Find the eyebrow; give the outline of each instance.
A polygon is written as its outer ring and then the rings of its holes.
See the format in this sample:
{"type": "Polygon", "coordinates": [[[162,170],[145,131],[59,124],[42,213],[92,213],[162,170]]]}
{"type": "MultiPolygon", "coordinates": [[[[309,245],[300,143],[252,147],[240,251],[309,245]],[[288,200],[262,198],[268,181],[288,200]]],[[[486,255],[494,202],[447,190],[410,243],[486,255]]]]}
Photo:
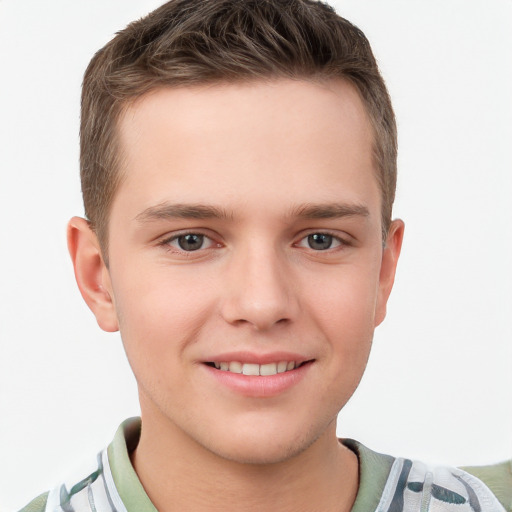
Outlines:
{"type": "Polygon", "coordinates": [[[233,215],[222,208],[209,205],[193,204],[177,204],[164,203],[147,208],[134,218],[141,223],[157,220],[170,220],[178,218],[183,219],[232,219],[233,215]]]}
{"type": "Polygon", "coordinates": [[[363,205],[357,204],[333,203],[327,204],[307,204],[299,206],[291,210],[291,216],[294,216],[305,219],[332,219],[355,216],[368,217],[370,213],[367,207],[363,205]]]}

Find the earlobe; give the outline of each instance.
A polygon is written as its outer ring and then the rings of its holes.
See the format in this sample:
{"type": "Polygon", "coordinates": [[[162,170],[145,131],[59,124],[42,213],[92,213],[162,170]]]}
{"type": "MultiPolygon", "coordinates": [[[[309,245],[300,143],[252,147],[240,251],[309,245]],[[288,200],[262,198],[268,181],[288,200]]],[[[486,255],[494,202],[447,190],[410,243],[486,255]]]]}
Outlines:
{"type": "Polygon", "coordinates": [[[68,248],[71,257],[78,286],[82,296],[89,307],[94,314],[99,325],[104,331],[114,332],[119,329],[109,272],[103,260],[98,240],[86,219],[74,217],[68,222],[67,235],[68,248]]]}
{"type": "Polygon", "coordinates": [[[379,288],[375,319],[375,326],[379,325],[384,319],[386,315],[386,310],[387,302],[393,286],[397,265],[400,254],[403,238],[405,226],[403,220],[397,219],[392,222],[388,234],[386,244],[383,250],[382,260],[379,281],[379,288]]]}

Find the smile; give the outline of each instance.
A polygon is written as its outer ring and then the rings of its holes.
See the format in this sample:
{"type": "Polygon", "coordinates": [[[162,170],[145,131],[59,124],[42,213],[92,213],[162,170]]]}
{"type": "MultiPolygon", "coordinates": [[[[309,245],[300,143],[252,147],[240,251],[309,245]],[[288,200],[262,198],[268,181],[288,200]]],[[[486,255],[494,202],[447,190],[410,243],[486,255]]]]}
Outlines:
{"type": "Polygon", "coordinates": [[[277,396],[295,387],[309,372],[316,360],[304,358],[300,355],[288,353],[260,355],[246,353],[215,355],[210,361],[204,361],[202,366],[212,378],[224,388],[241,395],[253,398],[267,398],[277,396]]]}
{"type": "Polygon", "coordinates": [[[299,367],[305,363],[297,363],[294,361],[282,361],[265,364],[246,363],[242,363],[238,361],[233,361],[229,362],[218,362],[208,363],[209,366],[214,366],[217,370],[250,376],[270,376],[287,372],[299,367]]]}

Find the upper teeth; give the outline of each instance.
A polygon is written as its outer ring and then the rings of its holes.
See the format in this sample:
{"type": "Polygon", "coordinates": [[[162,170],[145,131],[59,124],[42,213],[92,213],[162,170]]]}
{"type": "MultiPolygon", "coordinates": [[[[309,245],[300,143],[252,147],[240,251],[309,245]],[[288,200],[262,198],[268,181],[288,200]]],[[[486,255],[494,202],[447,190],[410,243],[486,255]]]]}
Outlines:
{"type": "Polygon", "coordinates": [[[222,370],[240,374],[256,376],[260,375],[263,376],[268,376],[292,370],[297,366],[294,361],[286,362],[288,361],[283,361],[276,363],[270,363],[261,365],[250,363],[243,363],[236,361],[230,362],[215,362],[214,364],[216,368],[222,370]]]}

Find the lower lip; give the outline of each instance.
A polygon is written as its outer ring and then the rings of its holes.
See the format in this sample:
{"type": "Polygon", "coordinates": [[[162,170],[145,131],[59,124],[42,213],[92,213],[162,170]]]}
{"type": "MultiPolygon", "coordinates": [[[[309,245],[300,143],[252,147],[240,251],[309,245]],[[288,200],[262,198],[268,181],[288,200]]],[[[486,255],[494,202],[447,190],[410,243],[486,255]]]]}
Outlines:
{"type": "Polygon", "coordinates": [[[219,370],[205,364],[202,365],[208,373],[222,385],[239,394],[250,397],[264,398],[276,396],[290,389],[296,385],[302,380],[309,370],[313,362],[308,362],[293,370],[269,376],[252,376],[219,370]]]}

